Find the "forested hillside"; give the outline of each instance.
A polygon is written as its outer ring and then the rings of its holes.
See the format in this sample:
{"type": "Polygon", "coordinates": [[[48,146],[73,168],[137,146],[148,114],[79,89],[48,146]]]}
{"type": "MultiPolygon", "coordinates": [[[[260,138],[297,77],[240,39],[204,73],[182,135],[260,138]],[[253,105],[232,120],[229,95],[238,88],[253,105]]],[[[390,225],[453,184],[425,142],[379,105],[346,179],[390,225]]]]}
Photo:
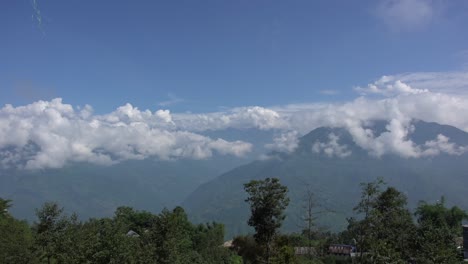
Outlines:
{"type": "Polygon", "coordinates": [[[347,229],[342,232],[334,233],[320,229],[315,220],[317,208],[310,206],[303,221],[305,225],[298,233],[287,233],[278,231],[287,215],[283,213],[289,202],[288,189],[275,178],[263,180],[254,180],[244,184],[251,213],[247,223],[255,229],[254,235],[236,235],[233,240],[224,242],[224,225],[220,223],[192,224],[181,206],[171,210],[165,209],[158,214],[136,210],[130,207],[118,207],[112,218],[94,218],[81,222],[75,214],[68,215],[56,202],[45,203],[35,211],[36,218],[33,224],[18,220],[9,214],[9,209],[14,205],[11,200],[0,199],[0,263],[161,263],[168,264],[211,263],[215,264],[266,263],[278,264],[363,263],[459,263],[463,259],[460,247],[461,225],[468,216],[466,212],[455,206],[447,207],[444,196],[436,203],[420,202],[413,214],[407,207],[407,197],[394,187],[387,187],[381,179],[373,182],[361,183],[361,197],[354,201],[355,205],[353,210],[357,217],[347,217],[347,229]]]}

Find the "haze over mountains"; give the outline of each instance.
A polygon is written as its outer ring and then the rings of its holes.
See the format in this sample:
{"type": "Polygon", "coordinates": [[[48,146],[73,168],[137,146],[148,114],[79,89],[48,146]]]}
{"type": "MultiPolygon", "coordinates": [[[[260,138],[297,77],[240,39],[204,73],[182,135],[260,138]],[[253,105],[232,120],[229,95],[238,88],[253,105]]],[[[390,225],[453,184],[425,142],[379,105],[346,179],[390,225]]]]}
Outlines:
{"type": "Polygon", "coordinates": [[[247,210],[242,185],[252,179],[279,177],[290,189],[291,204],[288,209],[288,219],[283,228],[296,231],[300,225],[301,201],[307,187],[315,193],[319,204],[334,212],[321,215],[321,223],[326,223],[336,230],[343,228],[345,218],[350,216],[359,195],[359,183],[381,177],[407,194],[413,206],[420,199],[434,201],[444,194],[448,201],[467,208],[464,186],[468,185],[467,181],[468,119],[462,114],[468,112],[468,101],[464,95],[442,92],[446,83],[459,88],[465,82],[466,72],[446,74],[425,73],[406,75],[384,76],[366,86],[354,88],[361,95],[352,101],[329,103],[294,104],[274,107],[253,106],[232,108],[206,113],[171,113],[168,109],[145,110],[126,104],[109,113],[95,114],[91,106],[75,107],[58,98],[50,101],[39,101],[23,106],[6,105],[0,109],[0,197],[13,200],[12,213],[18,218],[34,219],[33,210],[46,201],[57,201],[70,212],[77,212],[81,218],[108,216],[121,204],[158,213],[162,208],[183,205],[195,221],[220,221],[227,225],[228,236],[246,231],[247,210]]]}
{"type": "MultiPolygon", "coordinates": [[[[291,203],[287,211],[288,215],[284,228],[289,231],[297,231],[301,224],[305,191],[310,190],[316,195],[317,211],[325,208],[331,212],[320,215],[318,223],[339,231],[345,227],[345,218],[353,215],[351,211],[359,197],[359,183],[382,177],[390,184],[405,192],[410,199],[410,205],[414,206],[419,200],[435,201],[444,195],[449,202],[468,208],[464,186],[468,185],[468,156],[466,152],[468,144],[468,133],[451,126],[414,120],[408,123],[408,135],[403,142],[393,141],[395,150],[383,152],[384,144],[377,142],[359,145],[349,130],[344,128],[320,127],[301,137],[292,151],[273,151],[259,147],[255,153],[243,158],[217,155],[209,159],[197,160],[186,159],[159,161],[150,159],[125,161],[109,166],[95,165],[84,163],[73,164],[57,169],[28,170],[11,168],[2,170],[0,176],[0,196],[13,200],[12,213],[20,218],[33,219],[32,211],[46,201],[57,201],[70,212],[77,212],[81,218],[110,216],[117,206],[125,205],[156,212],[163,208],[182,205],[193,219],[200,222],[217,221],[226,224],[228,236],[248,232],[246,221],[248,214],[243,184],[253,179],[261,179],[267,177],[279,177],[282,183],[288,186],[291,203]],[[400,154],[405,150],[406,156],[400,154]]],[[[205,132],[211,137],[220,136],[234,140],[243,139],[249,142],[259,142],[262,146],[273,133],[265,131],[227,129],[229,130],[205,132]]],[[[366,124],[364,128],[369,135],[384,142],[392,135],[391,130],[396,130],[394,121],[373,121],[366,124]]]]}
{"type": "MultiPolygon", "coordinates": [[[[468,154],[464,152],[468,144],[468,133],[453,127],[419,121],[414,121],[408,139],[419,145],[434,146],[439,144],[437,149],[420,150],[423,154],[416,158],[406,158],[393,154],[386,154],[379,156],[370,153],[357,145],[348,131],[342,128],[334,128],[324,127],[316,129],[301,138],[298,147],[291,153],[271,153],[269,157],[234,169],[209,182],[202,185],[185,200],[184,205],[195,220],[203,222],[215,220],[227,224],[228,235],[248,232],[246,220],[249,214],[248,206],[244,201],[246,196],[242,185],[252,179],[262,179],[268,177],[277,177],[289,188],[290,204],[287,210],[287,217],[284,227],[286,231],[299,231],[304,224],[302,219],[304,216],[307,190],[315,194],[316,211],[329,211],[318,216],[318,224],[336,231],[345,228],[345,219],[353,214],[352,209],[360,198],[360,182],[370,182],[382,176],[388,184],[396,187],[408,196],[410,206],[415,206],[419,200],[434,201],[443,196],[450,202],[468,208],[465,189],[468,184],[468,154]],[[438,139],[437,143],[431,139],[438,139]]],[[[388,133],[386,122],[378,121],[368,127],[376,135],[388,133]]]]}

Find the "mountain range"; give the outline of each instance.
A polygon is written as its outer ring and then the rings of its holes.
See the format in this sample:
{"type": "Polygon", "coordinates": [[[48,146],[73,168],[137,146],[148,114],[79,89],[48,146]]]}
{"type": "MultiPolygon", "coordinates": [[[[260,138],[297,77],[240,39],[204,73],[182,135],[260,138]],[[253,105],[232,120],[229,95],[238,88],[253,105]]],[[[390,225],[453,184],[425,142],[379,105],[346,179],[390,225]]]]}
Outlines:
{"type": "MultiPolygon", "coordinates": [[[[160,161],[148,159],[123,162],[112,166],[102,166],[86,164],[72,164],[60,169],[30,170],[0,169],[0,197],[14,200],[11,212],[14,216],[32,221],[34,217],[34,210],[46,201],[56,201],[69,212],[75,212],[82,218],[110,216],[117,206],[125,205],[158,213],[162,208],[182,205],[195,222],[219,221],[225,224],[228,237],[253,231],[246,224],[249,214],[243,184],[253,179],[276,177],[289,189],[290,204],[286,212],[287,216],[284,226],[285,231],[299,231],[303,225],[304,205],[307,192],[313,192],[317,212],[324,211],[318,215],[317,225],[327,227],[335,231],[345,228],[347,217],[353,216],[352,209],[360,199],[360,183],[374,180],[380,176],[390,185],[396,187],[408,196],[410,208],[416,206],[419,200],[434,201],[444,196],[449,204],[456,204],[467,210],[466,191],[468,184],[468,154],[464,152],[468,142],[468,133],[454,127],[414,120],[408,138],[416,145],[427,145],[438,138],[460,147],[453,154],[446,149],[435,155],[422,155],[418,157],[405,157],[390,153],[376,155],[357,144],[347,128],[320,127],[299,138],[296,149],[291,152],[273,152],[265,153],[266,149],[259,148],[247,158],[234,158],[226,156],[218,156],[205,160],[180,160],[160,161]]],[[[259,132],[232,130],[222,132],[224,137],[228,136],[233,139],[244,139],[264,147],[268,132],[259,132]]],[[[387,131],[388,122],[379,121],[368,125],[376,137],[387,131]]],[[[220,132],[209,132],[211,137],[218,137],[220,132]]],[[[453,145],[445,144],[445,148],[453,145]]]]}
{"type": "MultiPolygon", "coordinates": [[[[228,236],[253,231],[246,225],[249,214],[248,206],[244,201],[247,197],[242,185],[253,179],[262,179],[268,177],[277,177],[289,190],[290,204],[286,212],[287,217],[283,226],[286,231],[300,231],[305,225],[304,220],[307,192],[314,193],[315,212],[324,212],[317,215],[317,225],[336,231],[345,228],[347,217],[353,216],[352,208],[360,201],[360,183],[373,181],[380,177],[389,185],[396,187],[408,197],[410,207],[415,207],[420,200],[432,202],[444,196],[448,202],[467,208],[466,191],[468,184],[468,154],[462,152],[455,155],[444,154],[415,158],[402,157],[398,155],[388,154],[377,157],[357,145],[348,130],[341,128],[329,128],[321,127],[300,138],[298,146],[292,153],[270,153],[270,159],[259,160],[236,168],[202,185],[187,198],[183,204],[195,221],[218,221],[226,224],[228,236]],[[316,147],[328,141],[333,141],[340,153],[321,151],[316,147]]],[[[460,146],[468,146],[468,133],[453,127],[420,121],[414,121],[413,131],[408,137],[416,144],[423,144],[443,135],[460,146]]],[[[375,122],[371,127],[376,135],[386,131],[386,122],[375,122]]]]}

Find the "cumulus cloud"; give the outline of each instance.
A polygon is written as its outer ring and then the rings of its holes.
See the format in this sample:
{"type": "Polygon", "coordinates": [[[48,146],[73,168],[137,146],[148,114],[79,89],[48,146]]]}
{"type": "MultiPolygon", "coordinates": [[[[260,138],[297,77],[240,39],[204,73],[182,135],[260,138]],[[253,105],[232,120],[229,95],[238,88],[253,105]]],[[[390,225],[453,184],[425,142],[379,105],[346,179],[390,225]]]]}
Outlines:
{"type": "MultiPolygon", "coordinates": [[[[438,150],[424,146],[418,146],[410,140],[410,136],[414,131],[412,124],[413,119],[450,125],[468,132],[468,118],[463,113],[468,111],[468,97],[461,93],[462,87],[466,86],[466,73],[459,72],[453,73],[418,73],[389,76],[384,76],[364,88],[356,89],[364,95],[349,102],[325,104],[321,103],[312,104],[292,105],[274,108],[286,120],[290,127],[303,134],[321,126],[334,127],[341,127],[349,131],[355,143],[375,156],[381,156],[385,154],[394,154],[409,158],[416,158],[429,155],[429,153],[440,153],[455,154],[455,152],[438,150]],[[376,136],[369,126],[374,120],[385,120],[388,124],[385,131],[376,136]],[[384,97],[379,99],[366,96],[370,94],[378,94],[384,97]]],[[[442,144],[438,138],[433,140],[442,144]]],[[[462,150],[458,147],[458,153],[462,150]]]]}
{"type": "Polygon", "coordinates": [[[161,159],[184,158],[202,159],[212,156],[214,152],[239,156],[243,155],[251,150],[252,144],[240,141],[229,142],[221,139],[212,139],[192,132],[175,129],[171,114],[168,110],[159,110],[154,113],[148,110],[144,111],[127,104],[106,115],[92,115],[92,109],[88,106],[79,111],[75,110],[71,105],[62,103],[62,99],[55,99],[49,102],[39,101],[25,106],[15,107],[7,105],[0,110],[0,144],[2,164],[6,165],[16,163],[27,169],[50,168],[59,168],[70,162],[89,162],[99,164],[110,164],[124,160],[154,157],[161,159]]]}
{"type": "Polygon", "coordinates": [[[315,142],[312,147],[313,152],[318,153],[323,153],[329,157],[335,157],[344,158],[352,154],[351,150],[348,149],[348,146],[339,144],[339,136],[338,136],[333,133],[332,133],[328,136],[330,141],[326,142],[315,142]]]}
{"type": "Polygon", "coordinates": [[[435,6],[435,0],[383,0],[379,2],[374,14],[387,26],[394,31],[409,31],[420,30],[429,25],[434,18],[436,13],[435,6]]]}
{"type": "MultiPolygon", "coordinates": [[[[204,159],[216,154],[242,156],[252,149],[252,144],[242,141],[230,141],[202,136],[205,131],[230,129],[256,129],[273,131],[276,136],[265,146],[268,150],[291,152],[298,146],[298,138],[316,128],[324,126],[347,129],[355,144],[377,157],[387,154],[393,154],[408,158],[416,158],[442,154],[459,155],[465,152],[466,147],[457,145],[445,135],[440,135],[419,146],[410,137],[416,131],[412,121],[419,120],[450,125],[468,132],[468,119],[464,113],[468,113],[468,95],[461,92],[467,84],[467,73],[461,72],[446,73],[410,73],[382,77],[363,88],[357,89],[362,95],[349,102],[300,104],[271,107],[270,108],[255,106],[235,108],[220,112],[202,113],[172,113],[168,110],[162,109],[156,111],[140,110],[130,104],[126,104],[107,114],[95,115],[91,106],[87,105],[81,108],[75,108],[59,99],[48,101],[39,101],[28,105],[15,107],[7,105],[0,109],[0,166],[17,166],[30,169],[41,168],[59,168],[70,162],[89,162],[99,164],[111,164],[125,160],[153,157],[159,159],[174,159],[181,158],[204,159]],[[377,134],[371,128],[373,123],[378,120],[387,122],[385,129],[377,134]],[[370,94],[382,95],[376,97],[370,94]]],[[[332,156],[347,156],[348,151],[338,144],[339,140],[331,136],[328,142],[317,142],[316,150],[332,156]]]]}

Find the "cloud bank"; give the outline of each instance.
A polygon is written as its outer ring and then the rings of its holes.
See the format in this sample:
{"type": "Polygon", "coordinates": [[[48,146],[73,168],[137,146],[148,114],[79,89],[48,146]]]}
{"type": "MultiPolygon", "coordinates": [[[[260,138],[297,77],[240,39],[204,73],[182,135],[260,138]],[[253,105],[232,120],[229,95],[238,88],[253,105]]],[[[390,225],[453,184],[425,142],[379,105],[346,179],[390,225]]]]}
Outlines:
{"type": "MultiPolygon", "coordinates": [[[[265,108],[257,106],[235,108],[220,112],[194,114],[182,113],[172,113],[165,108],[156,111],[140,110],[130,104],[126,104],[107,114],[101,115],[94,114],[91,106],[77,108],[63,102],[60,98],[49,101],[39,101],[23,106],[6,105],[0,109],[0,166],[30,169],[59,168],[72,162],[88,162],[96,164],[113,164],[125,160],[150,158],[163,159],[205,159],[217,154],[224,155],[244,156],[252,150],[254,142],[232,141],[204,136],[202,132],[230,129],[255,129],[273,131],[276,136],[265,147],[270,150],[292,152],[298,146],[298,138],[316,128],[324,126],[345,128],[352,136],[354,143],[377,157],[386,154],[393,154],[408,158],[417,158],[442,154],[459,155],[468,150],[467,146],[458,146],[445,135],[441,134],[419,146],[409,139],[414,130],[412,123],[414,119],[454,126],[468,132],[468,88],[468,72],[451,72],[447,73],[413,73],[381,77],[371,84],[355,88],[361,95],[355,99],[344,103],[319,103],[288,105],[265,108]],[[377,135],[369,127],[375,120],[383,120],[387,122],[385,131],[377,135]]],[[[331,134],[328,142],[317,142],[316,146],[310,146],[317,152],[343,158],[351,154],[345,146],[339,146],[337,137],[331,134]]]]}
{"type": "Polygon", "coordinates": [[[159,110],[153,113],[149,110],[141,111],[129,104],[124,105],[113,112],[105,115],[93,115],[91,106],[87,106],[80,110],[75,109],[70,105],[63,103],[61,99],[55,99],[49,102],[39,101],[25,106],[15,107],[7,105],[0,110],[0,136],[1,162],[3,166],[18,166],[28,169],[59,168],[70,162],[89,162],[97,164],[111,164],[124,160],[154,157],[161,159],[183,158],[202,159],[213,156],[213,152],[241,156],[250,151],[252,144],[240,141],[229,142],[222,139],[213,139],[188,131],[175,129],[170,112],[166,110],[159,110]]]}

